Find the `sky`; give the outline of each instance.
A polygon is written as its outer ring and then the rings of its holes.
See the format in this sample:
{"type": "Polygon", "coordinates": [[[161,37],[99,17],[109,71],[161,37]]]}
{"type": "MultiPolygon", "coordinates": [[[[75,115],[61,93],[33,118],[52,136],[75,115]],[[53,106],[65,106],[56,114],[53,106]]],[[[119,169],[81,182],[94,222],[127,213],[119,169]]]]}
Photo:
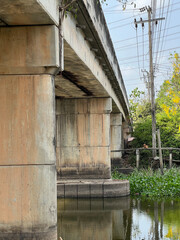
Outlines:
{"type": "Polygon", "coordinates": [[[130,95],[131,91],[137,87],[140,90],[145,91],[148,96],[147,84],[144,83],[148,81],[149,63],[149,49],[148,22],[144,23],[144,28],[140,23],[136,29],[135,27],[134,20],[139,21],[141,17],[143,21],[148,19],[148,15],[146,10],[141,13],[140,9],[147,6],[154,6],[152,10],[152,19],[161,18],[166,18],[163,20],[158,20],[156,26],[155,21],[152,22],[153,54],[153,58],[155,86],[156,96],[163,81],[169,79],[172,73],[172,59],[170,59],[170,54],[173,54],[175,51],[180,54],[180,0],[135,0],[133,5],[131,0],[124,11],[122,4],[117,0],[107,0],[107,5],[103,4],[103,9],[115,50],[128,95],[130,95]]]}

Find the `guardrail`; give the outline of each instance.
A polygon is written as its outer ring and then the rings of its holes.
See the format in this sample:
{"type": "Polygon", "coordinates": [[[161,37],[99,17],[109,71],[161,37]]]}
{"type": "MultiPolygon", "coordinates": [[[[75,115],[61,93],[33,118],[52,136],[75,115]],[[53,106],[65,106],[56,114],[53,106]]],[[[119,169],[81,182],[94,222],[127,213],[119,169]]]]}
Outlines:
{"type": "MultiPolygon", "coordinates": [[[[139,168],[140,156],[140,151],[145,150],[145,151],[149,151],[158,150],[159,152],[159,148],[131,148],[129,149],[123,149],[115,150],[111,150],[111,152],[126,152],[130,151],[129,152],[133,151],[136,152],[136,166],[137,170],[139,168]]],[[[165,150],[169,151],[169,160],[165,160],[164,158],[165,161],[169,161],[169,168],[172,168],[172,164],[173,162],[180,163],[180,160],[173,160],[172,150],[173,152],[173,150],[180,151],[180,148],[165,147],[163,148],[162,146],[161,150],[165,150]]],[[[153,160],[159,160],[159,157],[154,157],[156,158],[152,159],[153,160]]]]}

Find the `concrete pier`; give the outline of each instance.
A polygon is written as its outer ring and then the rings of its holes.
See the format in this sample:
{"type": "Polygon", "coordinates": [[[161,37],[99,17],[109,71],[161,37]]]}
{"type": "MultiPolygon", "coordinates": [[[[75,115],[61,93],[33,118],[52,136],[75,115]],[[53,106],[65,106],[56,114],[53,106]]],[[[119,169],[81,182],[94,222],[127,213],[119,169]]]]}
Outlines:
{"type": "Polygon", "coordinates": [[[82,179],[86,178],[90,179],[99,178],[105,179],[111,177],[110,152],[110,114],[112,107],[111,98],[92,98],[90,99],[57,99],[56,103],[57,127],[57,163],[58,175],[62,178],[70,179],[75,178],[82,179]]]}
{"type": "MultiPolygon", "coordinates": [[[[1,141],[0,154],[0,233],[3,232],[3,239],[9,239],[13,234],[18,238],[18,232],[20,239],[27,239],[23,236],[37,236],[39,240],[41,233],[46,233],[51,235],[50,230],[56,229],[57,217],[56,213],[57,209],[56,169],[55,136],[55,111],[54,74],[59,63],[57,42],[58,43],[57,27],[53,26],[29,26],[23,27],[6,27],[0,28],[0,52],[2,53],[0,59],[0,110],[1,114],[0,123],[0,137],[1,141]],[[50,44],[53,43],[53,48],[50,44]]],[[[2,235],[0,234],[0,239],[2,239],[2,235]]]]}
{"type": "MultiPolygon", "coordinates": [[[[120,113],[111,113],[110,117],[111,121],[110,123],[111,127],[111,150],[119,150],[123,148],[123,141],[124,141],[123,137],[122,120],[122,114],[120,113]]],[[[122,152],[111,152],[111,160],[112,164],[116,162],[119,162],[122,156],[122,152]]]]}

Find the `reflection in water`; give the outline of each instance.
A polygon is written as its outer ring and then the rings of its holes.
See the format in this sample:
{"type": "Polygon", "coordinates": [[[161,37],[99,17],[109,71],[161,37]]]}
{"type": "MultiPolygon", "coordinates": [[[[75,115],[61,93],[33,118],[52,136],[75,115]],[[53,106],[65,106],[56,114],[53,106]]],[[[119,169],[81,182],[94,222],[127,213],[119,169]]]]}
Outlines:
{"type": "Polygon", "coordinates": [[[131,230],[127,228],[131,225],[130,222],[130,198],[122,198],[120,199],[99,199],[69,200],[65,199],[58,201],[58,229],[59,235],[65,240],[91,240],[95,239],[99,240],[122,239],[130,239],[128,235],[131,230]]]}
{"type": "Polygon", "coordinates": [[[57,240],[57,228],[51,228],[53,229],[49,229],[49,231],[41,233],[37,232],[27,233],[16,233],[19,231],[16,229],[14,229],[15,233],[0,233],[0,240],[57,240]]]}
{"type": "Polygon", "coordinates": [[[180,199],[176,200],[164,200],[160,201],[142,200],[140,201],[140,205],[138,208],[138,200],[133,199],[132,202],[132,240],[140,239],[155,240],[171,239],[176,240],[180,239],[180,199]],[[133,227],[136,226],[137,228],[133,227]]]}
{"type": "Polygon", "coordinates": [[[127,198],[113,199],[58,199],[58,235],[62,237],[63,240],[140,240],[152,240],[175,239],[180,239],[180,200],[162,201],[157,201],[133,199],[127,198]]]}

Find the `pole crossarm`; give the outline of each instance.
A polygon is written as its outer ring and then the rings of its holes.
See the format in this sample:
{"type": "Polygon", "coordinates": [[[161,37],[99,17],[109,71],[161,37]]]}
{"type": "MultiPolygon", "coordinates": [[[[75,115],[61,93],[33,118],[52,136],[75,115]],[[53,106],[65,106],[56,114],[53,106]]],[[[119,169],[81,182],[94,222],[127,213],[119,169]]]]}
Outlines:
{"type": "Polygon", "coordinates": [[[148,22],[152,22],[156,21],[165,20],[165,17],[161,18],[151,19],[149,20],[150,19],[147,20],[143,20],[135,21],[136,24],[140,24],[148,22]]]}

